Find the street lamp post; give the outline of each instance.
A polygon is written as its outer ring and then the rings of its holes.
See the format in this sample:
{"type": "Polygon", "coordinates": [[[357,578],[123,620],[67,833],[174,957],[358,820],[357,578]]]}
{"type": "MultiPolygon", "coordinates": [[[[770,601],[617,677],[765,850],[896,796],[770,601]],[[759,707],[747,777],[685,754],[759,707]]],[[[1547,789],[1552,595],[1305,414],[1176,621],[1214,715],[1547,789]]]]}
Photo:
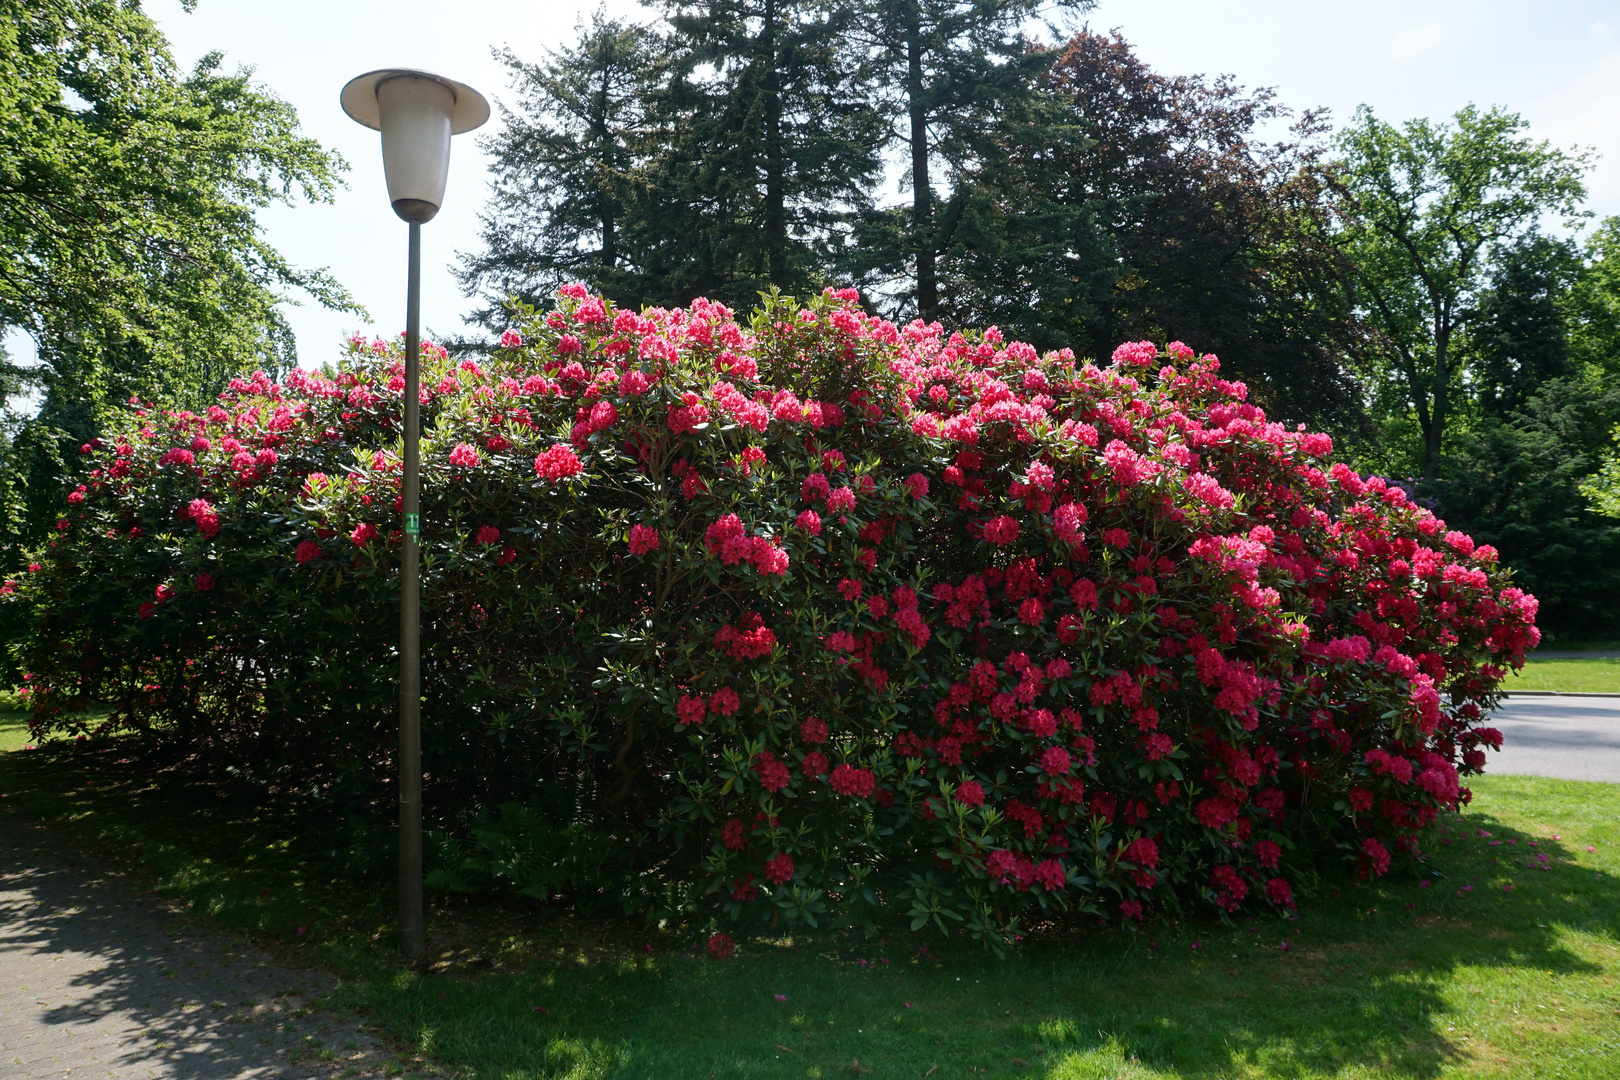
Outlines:
{"type": "Polygon", "coordinates": [[[489,119],[489,103],[472,87],[426,72],[409,69],[384,69],[360,75],[345,85],[340,98],[344,111],[359,124],[380,131],[388,193],[395,213],[409,224],[402,489],[403,541],[401,545],[399,719],[399,852],[398,929],[400,950],[412,961],[422,960],[426,952],[422,892],[420,709],[420,595],[419,382],[421,225],[435,217],[443,202],[452,136],[477,128],[489,119]]]}

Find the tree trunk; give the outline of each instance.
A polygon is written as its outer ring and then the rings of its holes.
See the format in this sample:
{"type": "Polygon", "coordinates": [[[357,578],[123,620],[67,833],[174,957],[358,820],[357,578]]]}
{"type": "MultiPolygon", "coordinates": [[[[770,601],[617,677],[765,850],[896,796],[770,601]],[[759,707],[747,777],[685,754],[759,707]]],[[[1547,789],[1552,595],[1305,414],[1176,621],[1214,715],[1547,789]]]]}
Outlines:
{"type": "Polygon", "coordinates": [[[1435,360],[1430,423],[1425,431],[1424,462],[1424,480],[1431,483],[1437,478],[1441,455],[1443,435],[1449,409],[1449,349],[1450,325],[1437,320],[1435,339],[1435,360]]]}
{"type": "Polygon", "coordinates": [[[787,279],[786,257],[788,240],[785,201],[784,167],[781,128],[781,94],[775,46],[775,25],[777,17],[777,0],[765,0],[763,24],[761,35],[761,59],[765,72],[765,225],[770,282],[783,285],[787,279]]]}
{"type": "MultiPolygon", "coordinates": [[[[613,196],[603,190],[599,180],[598,199],[601,239],[600,261],[604,270],[611,270],[616,262],[616,219],[613,196]]],[[[597,101],[595,126],[600,158],[606,168],[614,164],[616,156],[609,129],[609,69],[604,65],[597,101]]]]}
{"type": "Polygon", "coordinates": [[[917,300],[919,317],[926,322],[935,321],[938,310],[938,293],[932,215],[932,195],[929,174],[928,119],[924,94],[922,63],[922,33],[918,5],[914,0],[906,7],[907,91],[910,126],[911,160],[913,200],[912,241],[915,249],[917,272],[917,300]]]}

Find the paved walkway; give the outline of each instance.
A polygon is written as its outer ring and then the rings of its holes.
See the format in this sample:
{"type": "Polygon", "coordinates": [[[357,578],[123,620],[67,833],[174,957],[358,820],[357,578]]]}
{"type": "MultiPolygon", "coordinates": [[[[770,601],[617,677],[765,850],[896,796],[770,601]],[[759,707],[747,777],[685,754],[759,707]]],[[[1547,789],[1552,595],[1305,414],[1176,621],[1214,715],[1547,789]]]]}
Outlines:
{"type": "Polygon", "coordinates": [[[1491,724],[1505,736],[1502,752],[1488,752],[1487,775],[1495,773],[1554,777],[1563,779],[1620,782],[1620,698],[1571,695],[1555,696],[1511,696],[1495,711],[1491,724]]]}
{"type": "Polygon", "coordinates": [[[47,831],[0,813],[0,1078],[171,1078],[189,1080],[288,1080],[335,1075],[381,1075],[387,1050],[355,1020],[308,1010],[303,1002],[331,984],[322,977],[286,969],[246,942],[209,931],[129,890],[86,859],[56,848],[47,831]]]}

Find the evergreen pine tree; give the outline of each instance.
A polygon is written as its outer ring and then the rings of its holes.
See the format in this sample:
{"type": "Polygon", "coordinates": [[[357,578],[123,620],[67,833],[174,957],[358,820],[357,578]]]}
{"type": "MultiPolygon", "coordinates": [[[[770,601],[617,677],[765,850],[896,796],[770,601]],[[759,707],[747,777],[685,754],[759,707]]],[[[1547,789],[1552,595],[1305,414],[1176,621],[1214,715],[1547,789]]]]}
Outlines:
{"type": "Polygon", "coordinates": [[[1049,15],[1088,11],[1096,0],[1061,0],[1043,5],[1033,0],[859,0],[860,13],[854,24],[865,47],[871,76],[891,119],[888,142],[904,149],[904,180],[911,193],[910,204],[870,212],[862,217],[853,242],[843,253],[839,268],[866,284],[890,292],[899,306],[931,322],[941,314],[939,252],[950,243],[950,228],[958,217],[941,222],[937,184],[950,184],[993,144],[989,138],[1054,56],[1031,46],[1020,30],[1038,11],[1049,15]]]}
{"type": "Polygon", "coordinates": [[[492,198],[481,218],[484,251],[462,255],[458,275],[465,292],[487,302],[473,317],[491,328],[505,325],[505,303],[512,297],[541,306],[562,283],[579,280],[633,307],[651,295],[663,298],[649,249],[653,217],[646,178],[649,158],[656,154],[654,108],[661,91],[663,41],[653,29],[610,19],[599,9],[588,24],[581,24],[576,44],[562,47],[541,62],[524,62],[506,48],[497,55],[512,74],[516,105],[498,104],[503,124],[483,145],[496,158],[492,198]]]}
{"type": "Polygon", "coordinates": [[[849,5],[810,0],[674,0],[667,5],[677,72],[666,89],[662,103],[666,148],[655,170],[665,232],[666,261],[670,298],[683,301],[701,293],[737,306],[752,305],[757,293],[773,286],[795,293],[824,283],[827,249],[838,243],[850,212],[866,204],[885,130],[863,86],[851,28],[858,12],[849,5]]]}

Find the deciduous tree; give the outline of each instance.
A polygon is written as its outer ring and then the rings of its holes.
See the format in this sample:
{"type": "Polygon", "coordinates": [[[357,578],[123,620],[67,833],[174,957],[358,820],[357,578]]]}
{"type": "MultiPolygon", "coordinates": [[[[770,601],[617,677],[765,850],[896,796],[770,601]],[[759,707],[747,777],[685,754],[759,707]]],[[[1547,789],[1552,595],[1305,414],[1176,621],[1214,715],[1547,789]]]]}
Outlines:
{"type": "Polygon", "coordinates": [[[1414,417],[1422,440],[1417,464],[1430,482],[1439,474],[1447,429],[1458,410],[1470,355],[1458,346],[1505,251],[1529,234],[1545,216],[1580,217],[1588,155],[1560,150],[1524,134],[1528,125],[1516,113],[1466,106],[1447,124],[1417,118],[1399,127],[1380,120],[1364,105],[1337,138],[1338,166],[1333,175],[1343,214],[1342,245],[1354,268],[1364,316],[1377,330],[1379,347],[1365,352],[1362,372],[1414,417]]]}

